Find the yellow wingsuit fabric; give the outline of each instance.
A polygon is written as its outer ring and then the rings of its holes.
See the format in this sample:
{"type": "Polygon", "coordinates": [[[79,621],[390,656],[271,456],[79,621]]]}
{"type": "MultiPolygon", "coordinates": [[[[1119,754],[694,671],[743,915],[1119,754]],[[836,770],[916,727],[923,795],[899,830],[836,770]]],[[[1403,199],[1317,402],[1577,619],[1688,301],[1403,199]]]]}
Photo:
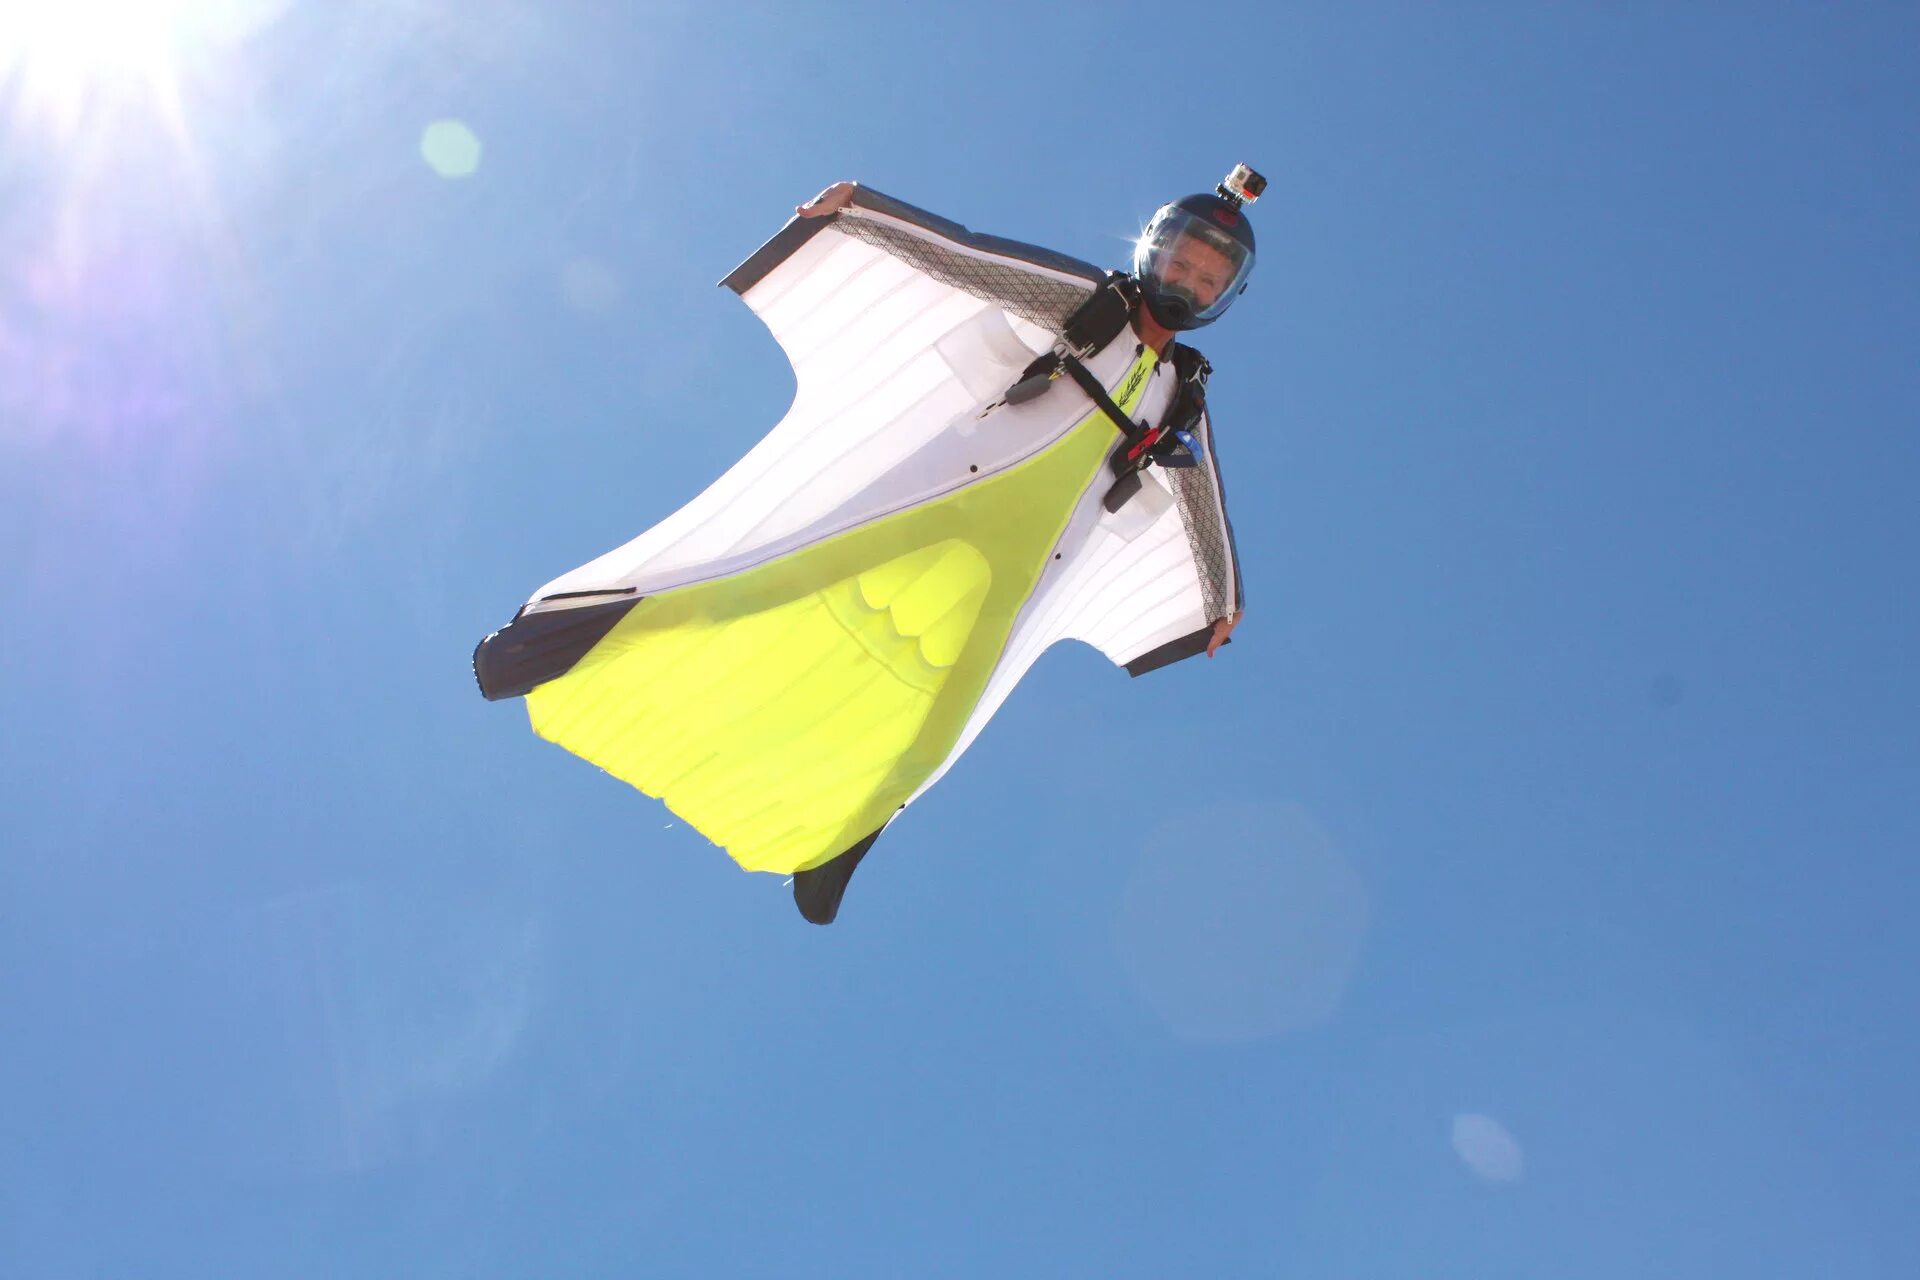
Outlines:
{"type": "MultiPolygon", "coordinates": [[[[653,796],[751,870],[790,873],[822,864],[881,827],[950,754],[1081,495],[1103,465],[1116,439],[1115,427],[1096,410],[1051,447],[1004,472],[733,576],[667,591],[643,600],[565,675],[538,687],[526,698],[534,731],[653,796]]],[[[1157,358],[1147,348],[1122,381],[1115,403],[1132,413],[1157,358]]],[[[1053,394],[1080,394],[1065,382],[1053,394]]]]}

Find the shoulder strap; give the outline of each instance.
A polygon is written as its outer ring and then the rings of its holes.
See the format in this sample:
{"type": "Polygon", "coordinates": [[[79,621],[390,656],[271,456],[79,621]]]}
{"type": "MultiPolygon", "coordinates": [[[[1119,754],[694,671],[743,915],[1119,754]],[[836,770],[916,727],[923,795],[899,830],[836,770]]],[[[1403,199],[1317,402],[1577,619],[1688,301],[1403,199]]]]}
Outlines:
{"type": "Polygon", "coordinates": [[[1190,431],[1198,421],[1205,406],[1205,388],[1211,372],[1211,365],[1199,351],[1176,342],[1169,346],[1169,357],[1178,375],[1179,380],[1163,420],[1163,428],[1169,435],[1190,431]]]}
{"type": "Polygon", "coordinates": [[[1055,349],[1034,359],[994,405],[1024,403],[1047,391],[1063,371],[1069,371],[1126,434],[1131,426],[1079,362],[1094,357],[1122,333],[1128,331],[1138,298],[1137,287],[1129,275],[1111,271],[1104,282],[1068,316],[1055,349]]]}
{"type": "Polygon", "coordinates": [[[1073,354],[1084,360],[1092,357],[1128,328],[1133,310],[1138,300],[1137,287],[1129,275],[1111,271],[1106,280],[1068,318],[1061,336],[1073,354]]]}

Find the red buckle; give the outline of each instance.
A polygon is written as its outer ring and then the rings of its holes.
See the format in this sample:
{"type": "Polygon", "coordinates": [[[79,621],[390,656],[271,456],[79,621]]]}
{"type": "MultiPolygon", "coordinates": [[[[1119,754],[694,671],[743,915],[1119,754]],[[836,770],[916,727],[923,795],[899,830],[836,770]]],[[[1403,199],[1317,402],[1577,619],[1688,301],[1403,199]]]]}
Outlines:
{"type": "Polygon", "coordinates": [[[1163,433],[1161,427],[1157,426],[1150,429],[1136,444],[1131,447],[1125,456],[1125,460],[1130,463],[1135,461],[1147,450],[1157,443],[1163,433]]]}

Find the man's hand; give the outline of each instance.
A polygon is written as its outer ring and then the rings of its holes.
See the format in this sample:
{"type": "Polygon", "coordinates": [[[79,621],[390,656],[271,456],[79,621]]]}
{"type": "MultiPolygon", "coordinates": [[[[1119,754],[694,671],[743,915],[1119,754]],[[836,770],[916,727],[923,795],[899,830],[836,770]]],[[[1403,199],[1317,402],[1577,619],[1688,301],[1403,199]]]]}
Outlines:
{"type": "Polygon", "coordinates": [[[812,218],[829,216],[850,204],[855,184],[843,181],[832,185],[805,204],[795,207],[797,216],[812,218]]]}
{"type": "Polygon", "coordinates": [[[1207,657],[1211,659],[1219,648],[1226,642],[1229,635],[1243,615],[1243,611],[1237,611],[1231,615],[1217,620],[1213,623],[1213,632],[1206,650],[1207,657]]]}

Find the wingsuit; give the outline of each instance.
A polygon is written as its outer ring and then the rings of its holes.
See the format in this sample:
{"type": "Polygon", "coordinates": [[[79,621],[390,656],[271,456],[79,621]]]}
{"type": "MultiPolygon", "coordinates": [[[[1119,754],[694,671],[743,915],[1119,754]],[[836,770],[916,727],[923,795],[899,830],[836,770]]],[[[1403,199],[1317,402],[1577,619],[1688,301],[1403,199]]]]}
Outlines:
{"type": "Polygon", "coordinates": [[[833,920],[851,872],[881,832],[953,765],[1041,653],[1060,639],[1082,639],[1136,676],[1206,651],[1214,622],[1242,609],[1240,576],[1211,423],[1204,407],[1205,360],[1175,343],[1161,356],[1125,322],[1138,300],[1135,280],[1044,249],[982,234],[861,186],[832,217],[795,218],[724,280],[765,323],[793,363],[798,391],[781,423],[704,492],[639,537],[549,582],[474,652],[475,672],[486,698],[525,697],[534,731],[655,797],[748,869],[792,875],[801,913],[818,924],[833,920]]]}

